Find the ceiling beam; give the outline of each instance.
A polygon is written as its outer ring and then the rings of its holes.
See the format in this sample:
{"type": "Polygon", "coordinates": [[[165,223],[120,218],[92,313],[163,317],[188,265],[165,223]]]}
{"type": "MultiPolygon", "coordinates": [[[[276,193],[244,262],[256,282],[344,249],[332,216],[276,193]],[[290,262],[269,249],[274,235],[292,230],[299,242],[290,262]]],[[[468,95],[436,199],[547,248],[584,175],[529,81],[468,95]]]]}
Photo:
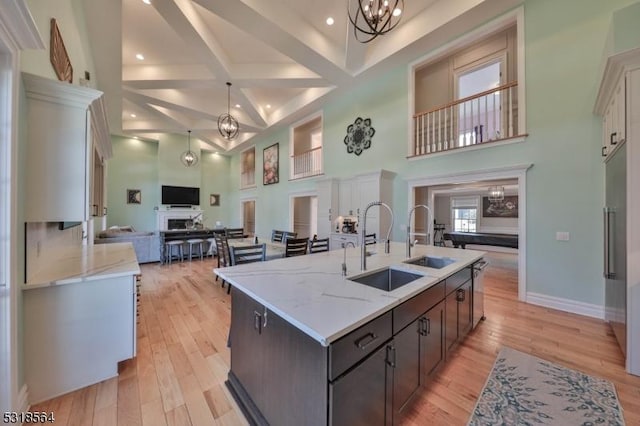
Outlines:
{"type": "MultiPolygon", "coordinates": [[[[196,9],[191,0],[154,0],[152,4],[163,18],[192,49],[196,56],[201,58],[213,73],[215,77],[221,80],[219,84],[223,84],[227,81],[231,81],[230,61],[226,53],[196,9]]],[[[266,125],[266,119],[259,112],[256,106],[243,96],[241,92],[233,92],[239,95],[241,104],[246,105],[245,111],[254,122],[259,125],[266,125]]]]}
{"type": "Polygon", "coordinates": [[[238,0],[234,1],[222,0],[193,0],[207,10],[271,46],[290,58],[321,76],[333,84],[348,84],[351,80],[351,75],[340,67],[344,61],[342,53],[323,35],[309,24],[304,24],[304,20],[285,7],[274,2],[265,2],[261,0],[238,0]]]}

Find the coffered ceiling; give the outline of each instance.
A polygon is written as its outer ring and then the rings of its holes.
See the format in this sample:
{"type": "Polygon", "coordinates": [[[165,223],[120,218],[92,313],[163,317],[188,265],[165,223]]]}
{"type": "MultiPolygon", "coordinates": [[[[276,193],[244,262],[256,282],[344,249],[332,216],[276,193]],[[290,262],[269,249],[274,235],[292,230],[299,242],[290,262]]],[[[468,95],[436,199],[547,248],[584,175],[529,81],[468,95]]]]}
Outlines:
{"type": "Polygon", "coordinates": [[[400,25],[390,33],[364,45],[355,39],[348,18],[348,0],[340,0],[124,0],[120,1],[86,0],[85,7],[87,25],[94,56],[98,85],[106,94],[112,133],[156,139],[163,133],[185,134],[189,128],[208,150],[231,152],[247,144],[257,135],[275,126],[288,124],[320,109],[325,102],[357,84],[364,84],[401,63],[407,63],[425,55],[429,51],[518,4],[516,0],[406,0],[400,25]],[[227,82],[231,82],[231,113],[240,123],[240,137],[230,142],[223,139],[217,131],[217,116],[227,112],[227,82]],[[325,22],[329,16],[335,20],[331,27],[325,22]]]}

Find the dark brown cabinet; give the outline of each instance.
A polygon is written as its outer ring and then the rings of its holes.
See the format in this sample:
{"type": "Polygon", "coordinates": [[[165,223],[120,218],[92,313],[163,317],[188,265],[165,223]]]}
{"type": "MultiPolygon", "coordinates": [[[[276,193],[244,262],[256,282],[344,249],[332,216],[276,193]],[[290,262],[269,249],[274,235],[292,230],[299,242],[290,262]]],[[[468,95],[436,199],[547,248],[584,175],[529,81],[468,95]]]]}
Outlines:
{"type": "Polygon", "coordinates": [[[400,424],[403,412],[417,392],[432,378],[450,350],[471,330],[473,318],[473,304],[471,268],[465,268],[349,333],[325,347],[290,323],[240,291],[232,292],[232,323],[230,331],[231,353],[231,368],[227,385],[253,424],[304,425],[387,425],[400,424]]]}
{"type": "Polygon", "coordinates": [[[364,426],[377,425],[382,426],[391,424],[391,408],[392,402],[391,393],[393,377],[394,353],[394,348],[391,342],[382,346],[356,367],[330,384],[329,401],[331,425],[340,426],[364,426]]]}
{"type": "Polygon", "coordinates": [[[453,291],[447,295],[446,300],[445,318],[446,330],[446,351],[448,352],[452,350],[458,342],[462,340],[466,334],[472,329],[473,314],[472,305],[473,301],[472,288],[472,281],[469,280],[458,287],[453,291]]]}

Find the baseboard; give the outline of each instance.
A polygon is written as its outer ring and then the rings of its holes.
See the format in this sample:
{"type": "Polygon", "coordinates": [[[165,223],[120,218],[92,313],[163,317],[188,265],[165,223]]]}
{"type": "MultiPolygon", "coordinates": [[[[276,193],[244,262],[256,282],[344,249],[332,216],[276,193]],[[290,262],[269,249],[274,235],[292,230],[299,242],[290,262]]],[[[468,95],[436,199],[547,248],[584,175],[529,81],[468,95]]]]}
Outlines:
{"type": "Polygon", "coordinates": [[[19,393],[18,398],[18,411],[21,412],[27,412],[29,409],[28,390],[27,384],[24,384],[19,393]]]}
{"type": "Polygon", "coordinates": [[[528,292],[526,298],[526,302],[532,304],[554,309],[586,316],[601,319],[605,318],[604,306],[598,305],[545,295],[536,293],[528,292]]]}

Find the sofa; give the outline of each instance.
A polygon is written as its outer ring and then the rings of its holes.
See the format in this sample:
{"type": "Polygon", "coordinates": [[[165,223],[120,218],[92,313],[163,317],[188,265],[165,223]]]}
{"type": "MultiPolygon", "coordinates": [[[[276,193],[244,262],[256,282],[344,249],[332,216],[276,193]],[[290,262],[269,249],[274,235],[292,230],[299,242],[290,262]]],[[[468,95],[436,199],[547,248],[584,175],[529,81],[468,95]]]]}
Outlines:
{"type": "Polygon", "coordinates": [[[138,263],[158,262],[160,260],[159,237],[158,232],[137,231],[129,226],[115,226],[99,233],[94,240],[94,244],[119,243],[130,242],[133,246],[137,257],[138,263]]]}

